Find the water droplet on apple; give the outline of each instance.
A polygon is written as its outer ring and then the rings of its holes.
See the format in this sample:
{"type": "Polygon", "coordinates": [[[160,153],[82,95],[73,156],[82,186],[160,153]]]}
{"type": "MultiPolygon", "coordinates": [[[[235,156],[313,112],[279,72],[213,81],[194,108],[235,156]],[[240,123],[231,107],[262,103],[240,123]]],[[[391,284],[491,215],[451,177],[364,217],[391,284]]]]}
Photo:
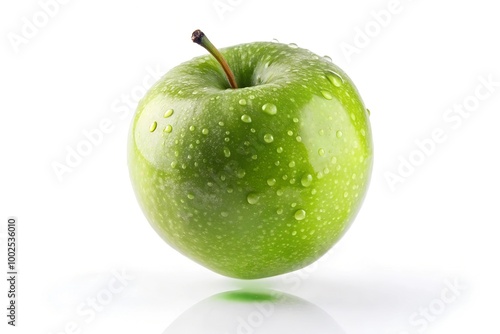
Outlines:
{"type": "Polygon", "coordinates": [[[336,137],[339,138],[341,138],[343,135],[342,131],[340,130],[339,129],[336,133],[336,137]]]}
{"type": "Polygon", "coordinates": [[[287,45],[291,48],[295,48],[293,49],[298,48],[297,44],[293,43],[291,43],[287,45]]]}
{"type": "Polygon", "coordinates": [[[156,130],[157,126],[157,122],[155,120],[151,125],[149,129],[150,132],[154,132],[156,130]]]}
{"type": "Polygon", "coordinates": [[[173,161],[172,161],[170,165],[172,168],[176,168],[177,164],[177,162],[173,161]]]}
{"type": "Polygon", "coordinates": [[[333,98],[333,97],[330,92],[326,91],[322,90],[324,91],[321,91],[321,93],[325,99],[330,100],[334,99],[333,98]]]}
{"type": "Polygon", "coordinates": [[[279,43],[279,41],[275,38],[273,38],[272,41],[274,43],[279,43]]]}
{"type": "Polygon", "coordinates": [[[348,197],[348,192],[344,192],[343,197],[344,195],[344,198],[348,197]]]}
{"type": "Polygon", "coordinates": [[[276,213],[279,215],[281,215],[283,213],[283,209],[282,208],[278,208],[280,209],[277,209],[276,213]]]}
{"type": "Polygon", "coordinates": [[[283,152],[283,148],[282,147],[278,147],[276,151],[278,152],[276,153],[282,153],[283,152]]]}
{"type": "Polygon", "coordinates": [[[343,78],[338,74],[336,72],[330,71],[326,74],[327,79],[336,87],[340,87],[344,82],[343,78]]]}
{"type": "Polygon", "coordinates": [[[203,129],[202,130],[202,134],[207,135],[209,132],[210,131],[206,128],[205,128],[203,129]]]}
{"type": "Polygon", "coordinates": [[[302,137],[300,136],[296,136],[296,140],[297,142],[301,142],[302,141],[302,137]]]}
{"type": "Polygon", "coordinates": [[[299,119],[297,118],[293,118],[293,122],[296,123],[300,122],[299,121],[299,119]]]}
{"type": "Polygon", "coordinates": [[[242,169],[238,169],[236,172],[237,177],[239,178],[243,178],[246,174],[245,170],[242,169]]]}
{"type": "Polygon", "coordinates": [[[247,103],[248,102],[244,99],[240,99],[238,103],[241,105],[246,105],[247,103]]]}
{"type": "Polygon", "coordinates": [[[371,113],[369,109],[367,107],[366,111],[368,115],[369,117],[371,113]]]}
{"type": "Polygon", "coordinates": [[[193,194],[189,194],[186,196],[190,199],[194,199],[194,195],[193,194]]]}
{"type": "Polygon", "coordinates": [[[224,148],[224,155],[225,157],[229,157],[231,156],[231,152],[230,152],[229,148],[224,148]]]}
{"type": "Polygon", "coordinates": [[[267,180],[267,184],[270,186],[274,186],[276,183],[276,179],[274,178],[270,178],[267,180]]]}
{"type": "Polygon", "coordinates": [[[324,130],[322,129],[319,130],[319,135],[322,136],[324,135],[324,130]]]}
{"type": "Polygon", "coordinates": [[[248,203],[254,205],[252,204],[256,204],[259,200],[259,195],[255,193],[249,193],[247,196],[247,201],[248,203]]]}
{"type": "Polygon", "coordinates": [[[325,152],[323,148],[321,148],[318,150],[318,154],[321,156],[324,156],[325,152]]]}
{"type": "Polygon", "coordinates": [[[289,164],[290,169],[291,168],[295,167],[295,161],[291,161],[289,164]]]}
{"type": "Polygon", "coordinates": [[[308,187],[312,184],[313,178],[311,174],[306,174],[301,178],[301,182],[302,186],[307,187],[308,187]]]}
{"type": "Polygon", "coordinates": [[[252,121],[251,117],[248,115],[245,114],[241,116],[241,120],[246,123],[251,123],[252,121]]]}
{"type": "Polygon", "coordinates": [[[277,112],[277,108],[274,104],[270,103],[267,103],[263,105],[262,108],[263,111],[270,115],[275,115],[277,112]]]}
{"type": "Polygon", "coordinates": [[[253,95],[249,95],[249,97],[251,100],[255,99],[255,96],[253,95]]]}
{"type": "Polygon", "coordinates": [[[278,189],[276,192],[277,196],[282,196],[283,194],[283,190],[282,189],[278,189]]]}
{"type": "Polygon", "coordinates": [[[330,56],[326,55],[322,57],[324,58],[323,59],[329,62],[332,62],[332,58],[330,56]]]}
{"type": "Polygon", "coordinates": [[[298,210],[297,210],[294,215],[295,219],[299,221],[305,219],[306,215],[306,211],[302,209],[298,210]]]}
{"type": "Polygon", "coordinates": [[[221,216],[224,217],[228,217],[228,213],[224,211],[222,213],[221,211],[221,216]]]}
{"type": "Polygon", "coordinates": [[[224,122],[220,121],[218,123],[219,126],[224,126],[224,122]]]}
{"type": "Polygon", "coordinates": [[[172,124],[171,126],[170,124],[166,126],[164,130],[164,132],[169,133],[171,133],[173,129],[172,124]]]}
{"type": "Polygon", "coordinates": [[[195,129],[195,128],[192,124],[189,128],[190,131],[194,131],[195,129]]]}
{"type": "Polygon", "coordinates": [[[174,111],[173,109],[170,109],[166,111],[164,115],[164,118],[167,118],[173,115],[174,111]]]}
{"type": "Polygon", "coordinates": [[[274,138],[272,134],[265,134],[264,137],[264,141],[267,143],[272,143],[274,140],[274,138]]]}
{"type": "Polygon", "coordinates": [[[336,164],[337,163],[337,159],[335,156],[331,158],[330,161],[332,164],[336,164]]]}
{"type": "Polygon", "coordinates": [[[289,130],[288,129],[287,133],[290,137],[291,136],[293,135],[293,131],[289,130]]]}

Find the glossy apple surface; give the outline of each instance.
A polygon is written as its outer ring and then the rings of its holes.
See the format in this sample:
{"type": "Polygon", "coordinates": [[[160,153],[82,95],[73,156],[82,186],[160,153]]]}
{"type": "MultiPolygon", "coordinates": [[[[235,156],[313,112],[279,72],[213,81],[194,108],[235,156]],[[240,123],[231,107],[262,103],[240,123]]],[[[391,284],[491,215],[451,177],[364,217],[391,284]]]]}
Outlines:
{"type": "Polygon", "coordinates": [[[258,42],[221,49],[233,71],[239,88],[233,90],[218,62],[210,55],[195,58],[172,69],[152,87],[138,106],[129,135],[128,155],[131,180],[138,200],[150,224],[168,244],[195,261],[223,275],[247,279],[260,278],[289,272],[308,265],[328,251],[343,234],[356,216],[365,195],[370,178],[373,154],[369,115],[355,86],[346,74],[331,62],[295,45],[263,42],[258,42]]]}

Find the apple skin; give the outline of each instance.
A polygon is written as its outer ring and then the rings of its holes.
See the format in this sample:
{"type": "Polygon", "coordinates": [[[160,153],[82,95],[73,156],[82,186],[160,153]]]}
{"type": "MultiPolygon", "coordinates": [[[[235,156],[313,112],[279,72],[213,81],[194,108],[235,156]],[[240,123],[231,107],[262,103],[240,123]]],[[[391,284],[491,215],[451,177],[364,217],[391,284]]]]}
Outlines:
{"type": "Polygon", "coordinates": [[[358,212],[366,193],[372,169],[373,151],[369,115],[356,88],[348,76],[330,61],[293,45],[265,42],[256,42],[220,49],[235,74],[239,89],[231,89],[219,63],[209,55],[194,58],[172,69],[157,82],[139,103],[130,131],[128,149],[128,161],[131,180],[139,203],[150,224],[165,241],[184,255],[220,274],[241,279],[254,279],[278,275],[299,269],[315,261],[330,249],[346,231],[358,212]]]}

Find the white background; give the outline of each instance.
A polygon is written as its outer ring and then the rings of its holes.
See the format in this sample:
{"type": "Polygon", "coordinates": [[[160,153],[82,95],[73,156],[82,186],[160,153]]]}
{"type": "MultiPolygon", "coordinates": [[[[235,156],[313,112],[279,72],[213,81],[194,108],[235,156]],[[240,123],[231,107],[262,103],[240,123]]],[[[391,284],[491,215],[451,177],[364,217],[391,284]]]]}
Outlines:
{"type": "MultiPolygon", "coordinates": [[[[373,14],[393,7],[390,0],[276,2],[260,0],[152,1],[62,1],[45,23],[41,4],[49,0],[4,1],[0,6],[1,169],[0,174],[1,263],[6,263],[6,218],[12,214],[19,219],[19,291],[18,328],[6,326],[6,280],[0,284],[1,332],[18,333],[161,333],[190,307],[215,293],[242,288],[269,288],[295,295],[325,311],[342,328],[334,333],[491,333],[499,331],[499,192],[500,57],[498,9],[493,1],[402,1],[381,26],[373,14]],[[220,276],[196,264],[168,247],[148,225],[132,193],[126,162],[126,140],[130,121],[143,85],[151,86],[150,72],[163,72],[205,51],[189,41],[193,29],[201,27],[218,47],[256,41],[293,42],[320,55],[328,55],[353,78],[370,112],[375,144],[375,162],[369,194],[352,228],[324,259],[311,267],[289,275],[256,281],[240,281],[220,276]],[[64,163],[68,152],[85,140],[84,132],[95,129],[107,118],[112,128],[82,161],[59,179],[53,169],[54,162],[64,163]],[[399,171],[400,159],[421,158],[416,141],[428,140],[440,128],[446,137],[391,189],[386,176],[399,171]],[[90,310],[89,299],[110,296],[108,284],[113,283],[117,272],[127,276],[122,290],[113,294],[92,315],[77,310],[90,310]],[[464,106],[472,111],[462,120],[445,120],[450,108],[464,106]],[[481,79],[495,82],[488,92],[481,79]],[[26,21],[37,23],[36,31],[29,31],[26,21]],[[348,45],[356,49],[354,55],[344,52],[348,45]],[[127,114],[122,118],[115,112],[118,106],[127,114]],[[362,40],[363,29],[372,35],[362,40]],[[13,38],[26,38],[16,45],[13,38]]],[[[290,333],[287,322],[274,319],[279,332],[290,333]]],[[[228,324],[240,315],[229,312],[232,303],[225,304],[228,324]]],[[[268,317],[263,325],[250,331],[265,333],[268,317]]],[[[210,328],[195,316],[187,318],[201,323],[208,334],[210,328]]]]}

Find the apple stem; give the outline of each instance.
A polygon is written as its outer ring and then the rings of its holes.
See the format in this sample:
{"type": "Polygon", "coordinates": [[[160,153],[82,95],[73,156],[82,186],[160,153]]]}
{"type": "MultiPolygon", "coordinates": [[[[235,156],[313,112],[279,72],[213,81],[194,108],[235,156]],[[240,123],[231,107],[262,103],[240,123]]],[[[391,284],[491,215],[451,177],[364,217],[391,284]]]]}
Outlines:
{"type": "Polygon", "coordinates": [[[219,63],[222,67],[226,75],[229,82],[230,86],[234,89],[238,88],[236,82],[235,77],[227,62],[223,56],[220,52],[210,41],[202,31],[198,29],[194,31],[191,38],[193,42],[198,44],[205,48],[219,63]]]}

